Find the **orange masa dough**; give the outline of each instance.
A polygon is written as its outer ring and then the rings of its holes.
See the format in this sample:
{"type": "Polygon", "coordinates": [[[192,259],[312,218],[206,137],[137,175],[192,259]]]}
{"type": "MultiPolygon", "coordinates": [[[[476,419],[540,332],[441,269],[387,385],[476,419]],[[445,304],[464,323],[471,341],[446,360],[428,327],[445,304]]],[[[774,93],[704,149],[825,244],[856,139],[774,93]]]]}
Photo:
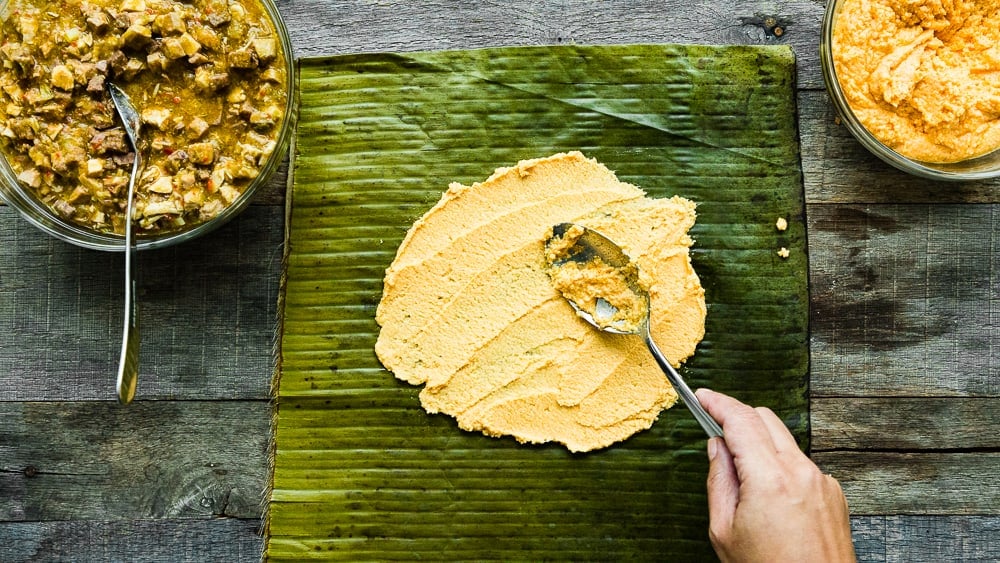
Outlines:
{"type": "Polygon", "coordinates": [[[832,52],[837,77],[848,103],[860,122],[878,139],[901,154],[925,162],[956,162],[991,152],[1000,146],[1000,0],[844,0],[834,26],[832,52]]]}
{"type": "Polygon", "coordinates": [[[420,402],[429,413],[445,413],[455,418],[461,428],[494,436],[509,435],[524,443],[560,442],[573,452],[600,449],[650,427],[661,411],[675,404],[677,396],[639,337],[600,333],[580,318],[554,288],[546,272],[544,241],[554,223],[576,222],[598,230],[618,242],[639,265],[651,295],[651,329],[668,360],[677,365],[693,354],[704,333],[706,310],[703,289],[687,255],[692,242],[687,233],[695,221],[694,203],[681,198],[650,199],[637,187],[619,181],[609,169],[575,151],[499,169],[485,181],[468,186],[453,183],[438,203],[411,227],[385,276],[383,296],[375,317],[381,328],[375,349],[380,361],[400,379],[423,387],[420,402]]]}

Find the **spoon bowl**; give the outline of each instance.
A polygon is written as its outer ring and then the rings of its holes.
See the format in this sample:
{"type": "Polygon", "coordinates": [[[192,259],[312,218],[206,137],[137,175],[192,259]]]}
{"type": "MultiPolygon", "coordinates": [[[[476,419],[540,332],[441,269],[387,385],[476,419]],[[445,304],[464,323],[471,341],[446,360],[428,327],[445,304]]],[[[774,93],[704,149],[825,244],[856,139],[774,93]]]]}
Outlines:
{"type": "Polygon", "coordinates": [[[552,234],[546,242],[546,259],[550,274],[555,280],[561,268],[573,268],[579,271],[587,271],[601,277],[595,292],[572,292],[560,288],[561,292],[580,317],[596,328],[609,333],[639,335],[681,398],[710,438],[723,436],[721,427],[705,410],[681,376],[665,358],[652,338],[649,325],[650,311],[649,292],[640,284],[638,267],[618,245],[597,231],[573,223],[562,223],[552,227],[552,234]]]}
{"type": "Polygon", "coordinates": [[[134,155],[128,186],[124,228],[125,240],[125,276],[124,309],[125,313],[121,353],[118,367],[116,389],[119,402],[124,405],[129,404],[135,396],[138,376],[140,342],[138,320],[138,309],[136,297],[136,268],[135,263],[136,245],[133,221],[135,185],[141,165],[141,153],[139,147],[139,138],[141,127],[141,118],[126,93],[110,82],[107,87],[112,103],[122,122],[126,136],[133,151],[134,155]]]}

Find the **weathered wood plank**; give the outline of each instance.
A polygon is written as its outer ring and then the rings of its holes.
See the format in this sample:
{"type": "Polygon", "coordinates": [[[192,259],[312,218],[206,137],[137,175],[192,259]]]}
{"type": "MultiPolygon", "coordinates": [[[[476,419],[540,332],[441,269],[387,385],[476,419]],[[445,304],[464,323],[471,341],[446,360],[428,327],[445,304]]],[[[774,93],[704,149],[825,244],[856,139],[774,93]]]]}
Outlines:
{"type": "Polygon", "coordinates": [[[147,520],[24,522],[0,522],[0,561],[11,563],[34,561],[134,561],[171,563],[181,561],[226,561],[230,562],[259,561],[263,545],[259,529],[260,521],[231,518],[216,518],[209,520],[181,519],[147,520]]]}
{"type": "Polygon", "coordinates": [[[1000,203],[1000,179],[985,181],[957,183],[925,180],[906,174],[881,161],[861,145],[839,121],[837,114],[825,91],[799,91],[798,106],[803,175],[807,203],[1000,203]]]}
{"type": "Polygon", "coordinates": [[[812,452],[836,449],[873,450],[961,450],[990,448],[1000,450],[1000,433],[984,430],[992,427],[1000,417],[1000,398],[854,398],[820,398],[811,400],[812,452]]]}
{"type": "MultiPolygon", "coordinates": [[[[139,256],[139,302],[142,334],[141,371],[137,398],[267,398],[273,366],[273,340],[277,316],[276,306],[283,240],[283,209],[277,206],[252,206],[233,222],[200,239],[165,249],[143,252],[139,256]]],[[[0,400],[103,400],[114,398],[114,377],[119,353],[122,318],[123,255],[84,250],[42,234],[7,207],[0,207],[0,400]]]]}
{"type": "Polygon", "coordinates": [[[812,458],[823,471],[832,475],[840,481],[849,504],[851,513],[855,515],[905,514],[922,515],[1000,515],[1000,452],[972,453],[904,453],[882,452],[813,452],[812,458]]]}
{"type": "Polygon", "coordinates": [[[1000,283],[1000,205],[810,205],[807,209],[810,254],[811,346],[811,391],[814,396],[1000,396],[1000,283]]]}
{"type": "Polygon", "coordinates": [[[822,88],[818,49],[819,31],[824,6],[814,1],[743,2],[736,0],[661,1],[639,0],[538,2],[531,0],[517,0],[497,3],[460,1],[392,2],[305,0],[279,1],[278,5],[289,28],[297,57],[362,52],[476,48],[515,45],[640,43],[755,44],[789,43],[794,46],[799,61],[798,83],[807,88],[822,88]]]}
{"type": "Polygon", "coordinates": [[[876,563],[885,561],[886,545],[885,516],[851,516],[852,541],[859,563],[876,563]]]}
{"type": "Polygon", "coordinates": [[[851,518],[853,538],[859,563],[874,562],[906,563],[954,561],[973,562],[994,562],[1000,560],[1000,518],[993,516],[860,516],[851,518]]]}
{"type": "Polygon", "coordinates": [[[167,518],[260,517],[266,484],[270,417],[270,404],[265,401],[141,401],[124,408],[114,402],[0,402],[0,521],[99,520],[167,518]]]}

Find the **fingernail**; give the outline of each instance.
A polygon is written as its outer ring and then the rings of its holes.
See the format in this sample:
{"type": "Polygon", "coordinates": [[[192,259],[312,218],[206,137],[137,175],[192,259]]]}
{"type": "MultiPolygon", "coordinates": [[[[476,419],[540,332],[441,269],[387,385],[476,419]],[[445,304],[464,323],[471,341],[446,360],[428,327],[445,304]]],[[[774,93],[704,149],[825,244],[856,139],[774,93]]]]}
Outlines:
{"type": "Polygon", "coordinates": [[[707,451],[710,462],[714,460],[718,452],[718,444],[716,438],[710,438],[707,443],[707,451]]]}

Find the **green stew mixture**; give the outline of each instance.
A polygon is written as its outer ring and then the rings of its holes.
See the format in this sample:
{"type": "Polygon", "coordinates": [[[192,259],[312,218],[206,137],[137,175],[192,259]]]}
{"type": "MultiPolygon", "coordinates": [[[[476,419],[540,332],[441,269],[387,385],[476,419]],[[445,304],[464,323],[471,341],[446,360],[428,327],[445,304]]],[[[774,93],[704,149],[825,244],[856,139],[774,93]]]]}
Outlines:
{"type": "Polygon", "coordinates": [[[142,116],[143,165],[137,185],[134,220],[140,235],[179,230],[210,219],[240,197],[275,148],[287,102],[286,67],[279,36],[264,7],[256,1],[198,0],[183,2],[172,0],[9,0],[4,11],[0,31],[0,146],[18,179],[59,216],[82,226],[103,232],[123,233],[128,181],[133,155],[105,87],[111,80],[129,95],[142,116]]]}

